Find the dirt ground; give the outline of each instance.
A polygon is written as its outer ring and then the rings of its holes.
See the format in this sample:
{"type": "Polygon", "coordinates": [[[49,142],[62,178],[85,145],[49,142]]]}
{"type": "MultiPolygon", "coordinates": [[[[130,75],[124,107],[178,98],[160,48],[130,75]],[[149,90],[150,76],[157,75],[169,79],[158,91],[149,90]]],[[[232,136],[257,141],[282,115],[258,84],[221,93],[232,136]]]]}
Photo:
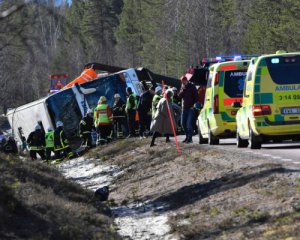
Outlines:
{"type": "Polygon", "coordinates": [[[121,140],[105,147],[98,147],[90,151],[85,157],[91,158],[95,166],[103,164],[119,167],[119,173],[114,176],[110,185],[111,195],[108,203],[114,212],[119,233],[126,239],[290,239],[300,239],[300,169],[295,166],[278,164],[272,159],[258,157],[249,153],[240,154],[237,150],[220,150],[210,146],[194,144],[182,145],[182,155],[178,155],[174,141],[166,144],[161,138],[157,142],[157,146],[149,148],[149,139],[137,140],[121,140]],[[140,215],[135,223],[123,220],[133,215],[140,215]],[[151,226],[156,229],[150,231],[151,226]]]}

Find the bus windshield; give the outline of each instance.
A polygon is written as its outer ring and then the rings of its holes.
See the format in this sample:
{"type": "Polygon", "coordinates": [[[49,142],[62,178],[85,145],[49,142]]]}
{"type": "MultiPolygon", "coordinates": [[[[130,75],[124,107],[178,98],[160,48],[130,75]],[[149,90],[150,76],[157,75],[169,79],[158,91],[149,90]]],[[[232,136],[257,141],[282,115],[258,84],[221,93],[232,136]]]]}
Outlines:
{"type": "Polygon", "coordinates": [[[76,137],[78,131],[78,127],[82,117],[80,109],[78,105],[74,94],[71,88],[58,92],[58,93],[48,97],[46,101],[50,117],[54,126],[57,121],[62,121],[64,124],[64,130],[68,138],[76,137]]]}

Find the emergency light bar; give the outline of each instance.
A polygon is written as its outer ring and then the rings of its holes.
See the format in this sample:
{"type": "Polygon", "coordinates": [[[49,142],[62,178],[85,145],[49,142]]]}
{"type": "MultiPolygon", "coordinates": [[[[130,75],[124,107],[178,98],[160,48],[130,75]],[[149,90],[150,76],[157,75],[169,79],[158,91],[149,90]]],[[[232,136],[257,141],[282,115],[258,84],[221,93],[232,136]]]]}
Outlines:
{"type": "Polygon", "coordinates": [[[234,56],[218,56],[214,58],[203,58],[202,61],[203,64],[208,63],[214,63],[230,61],[245,60],[250,60],[252,58],[258,57],[261,55],[238,55],[234,56]]]}

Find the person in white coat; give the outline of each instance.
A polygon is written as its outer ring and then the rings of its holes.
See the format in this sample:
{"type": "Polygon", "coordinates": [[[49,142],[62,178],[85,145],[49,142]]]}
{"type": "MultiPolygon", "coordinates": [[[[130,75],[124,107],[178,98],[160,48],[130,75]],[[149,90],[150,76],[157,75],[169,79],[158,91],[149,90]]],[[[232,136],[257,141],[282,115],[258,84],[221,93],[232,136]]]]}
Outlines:
{"type": "Polygon", "coordinates": [[[170,142],[169,137],[173,132],[171,123],[169,115],[169,110],[167,109],[170,109],[170,111],[172,119],[174,125],[174,129],[176,129],[177,128],[175,119],[174,118],[174,114],[172,106],[172,99],[173,93],[172,89],[168,89],[166,92],[166,96],[161,99],[160,100],[157,106],[157,110],[151,124],[151,130],[153,134],[152,139],[150,146],[150,147],[155,146],[155,140],[159,135],[164,136],[166,136],[166,142],[170,142]]]}

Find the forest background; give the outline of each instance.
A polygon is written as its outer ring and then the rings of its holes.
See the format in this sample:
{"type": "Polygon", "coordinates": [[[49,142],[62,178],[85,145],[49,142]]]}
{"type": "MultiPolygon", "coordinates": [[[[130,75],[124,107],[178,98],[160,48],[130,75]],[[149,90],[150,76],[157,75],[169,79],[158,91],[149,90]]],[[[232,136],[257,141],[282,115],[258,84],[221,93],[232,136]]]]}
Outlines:
{"type": "Polygon", "coordinates": [[[300,51],[300,0],[118,0],[82,0],[62,1],[58,5],[56,0],[0,0],[0,112],[5,112],[7,108],[14,107],[40,98],[47,95],[50,87],[49,74],[57,74],[68,73],[70,81],[80,74],[85,64],[89,62],[95,62],[124,67],[145,67],[156,73],[179,78],[189,65],[199,65],[202,58],[220,55],[273,53],[277,50],[300,51]]]}

